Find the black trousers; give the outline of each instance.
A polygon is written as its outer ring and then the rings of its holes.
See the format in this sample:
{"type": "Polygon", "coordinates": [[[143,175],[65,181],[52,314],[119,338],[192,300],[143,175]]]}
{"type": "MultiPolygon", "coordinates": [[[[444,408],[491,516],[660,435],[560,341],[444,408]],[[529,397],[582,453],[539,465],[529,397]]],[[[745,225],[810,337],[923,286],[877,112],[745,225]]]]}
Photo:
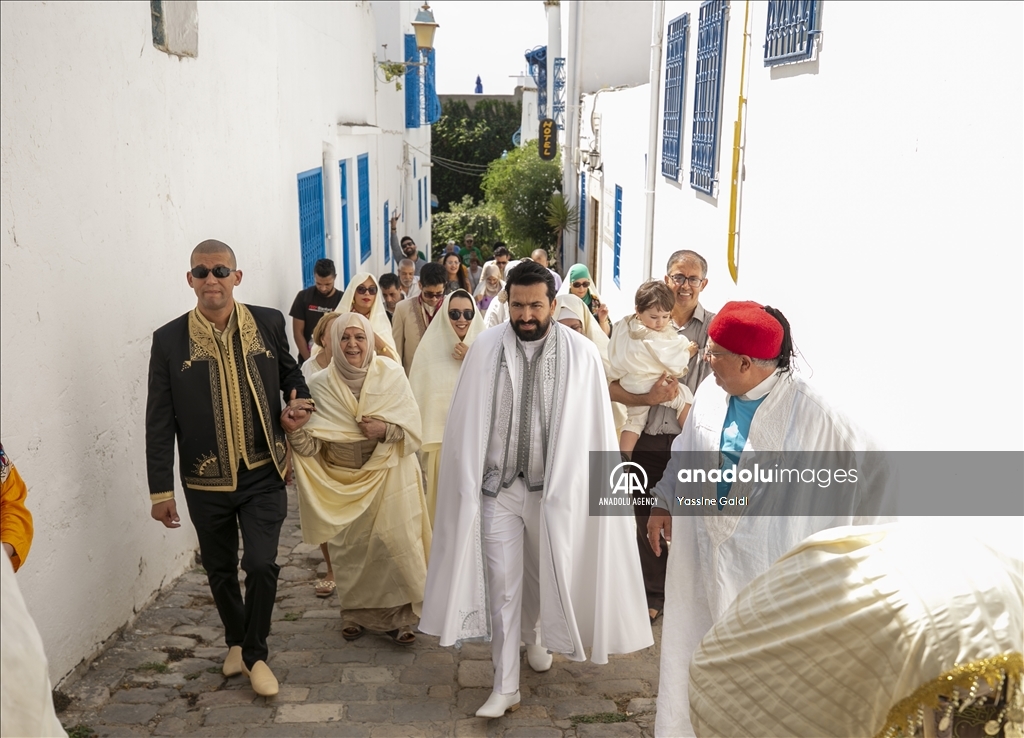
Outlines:
{"type": "Polygon", "coordinates": [[[276,561],[281,528],[287,512],[287,497],[284,484],[272,463],[249,471],[242,462],[235,492],[223,492],[184,490],[190,517],[198,535],[202,560],[214,600],[224,627],[227,647],[242,646],[244,663],[249,668],[268,657],[267,643],[276,596],[279,567],[276,561]],[[242,569],[245,573],[245,598],[243,602],[238,576],[239,528],[243,539],[242,569]]]}
{"type": "MultiPolygon", "coordinates": [[[[668,551],[668,547],[662,545],[661,557],[655,556],[647,539],[647,526],[650,506],[633,506],[637,527],[637,543],[647,600],[648,608],[660,611],[664,608],[664,596],[668,551]]],[[[642,433],[637,442],[632,455],[632,461],[643,467],[648,476],[648,488],[652,489],[662,477],[670,457],[672,443],[675,439],[674,435],[650,435],[642,433]]],[[[654,495],[646,495],[652,499],[654,495]]]]}

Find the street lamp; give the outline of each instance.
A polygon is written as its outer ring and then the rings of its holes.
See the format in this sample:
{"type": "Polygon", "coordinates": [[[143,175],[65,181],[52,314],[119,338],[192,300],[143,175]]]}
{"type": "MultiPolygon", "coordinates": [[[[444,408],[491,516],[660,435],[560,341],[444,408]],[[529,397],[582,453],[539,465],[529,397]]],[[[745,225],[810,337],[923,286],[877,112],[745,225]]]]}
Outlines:
{"type": "Polygon", "coordinates": [[[432,49],[435,32],[439,25],[436,21],[428,3],[424,3],[418,12],[411,24],[414,28],[417,46],[421,50],[428,51],[432,49]]]}

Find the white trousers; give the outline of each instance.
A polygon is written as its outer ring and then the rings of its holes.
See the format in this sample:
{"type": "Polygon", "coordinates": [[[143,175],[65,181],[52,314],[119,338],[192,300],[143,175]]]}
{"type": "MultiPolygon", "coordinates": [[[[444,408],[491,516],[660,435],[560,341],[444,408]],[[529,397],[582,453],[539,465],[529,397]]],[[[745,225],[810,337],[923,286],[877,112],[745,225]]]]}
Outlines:
{"type": "Polygon", "coordinates": [[[520,664],[520,640],[529,645],[540,645],[539,549],[541,492],[529,492],[521,478],[517,478],[509,488],[501,490],[495,499],[484,495],[482,504],[484,547],[486,558],[492,628],[492,660],[494,667],[494,691],[503,694],[514,694],[519,688],[520,664]]]}

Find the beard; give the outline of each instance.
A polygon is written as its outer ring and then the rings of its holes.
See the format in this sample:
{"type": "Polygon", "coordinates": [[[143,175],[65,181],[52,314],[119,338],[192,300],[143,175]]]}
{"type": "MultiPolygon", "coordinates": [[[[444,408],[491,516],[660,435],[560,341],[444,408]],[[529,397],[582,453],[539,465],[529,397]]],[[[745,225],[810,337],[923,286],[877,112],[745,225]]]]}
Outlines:
{"type": "Polygon", "coordinates": [[[551,321],[549,317],[544,319],[532,321],[528,323],[521,321],[512,321],[512,328],[519,339],[526,342],[530,342],[538,340],[544,337],[548,331],[551,321]]]}

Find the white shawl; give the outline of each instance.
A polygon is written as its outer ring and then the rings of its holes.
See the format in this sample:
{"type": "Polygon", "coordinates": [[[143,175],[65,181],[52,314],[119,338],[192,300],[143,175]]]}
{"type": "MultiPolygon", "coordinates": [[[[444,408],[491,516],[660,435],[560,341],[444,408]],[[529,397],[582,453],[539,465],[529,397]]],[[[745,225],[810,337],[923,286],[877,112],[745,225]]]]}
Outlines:
{"type": "MultiPolygon", "coordinates": [[[[452,297],[459,293],[452,293],[445,297],[438,314],[425,331],[414,357],[409,376],[413,394],[419,406],[422,423],[422,451],[432,451],[441,444],[452,395],[461,369],[464,362],[453,358],[452,354],[456,345],[460,341],[448,317],[449,304],[452,297]]],[[[470,346],[484,329],[478,309],[474,303],[473,307],[476,312],[463,342],[470,346]]]]}
{"type": "Polygon", "coordinates": [[[371,309],[368,319],[375,335],[380,336],[392,351],[392,356],[397,357],[397,351],[391,328],[391,324],[387,317],[386,309],[377,278],[369,273],[361,272],[354,275],[346,287],[341,301],[334,312],[341,313],[352,312],[352,306],[355,295],[355,287],[364,283],[369,278],[379,288],[371,309]]]}
{"type": "MultiPolygon", "coordinates": [[[[655,733],[659,736],[693,736],[687,696],[690,660],[702,638],[727,609],[739,591],[803,539],[818,531],[838,526],[881,522],[877,516],[847,516],[826,517],[786,516],[677,516],[673,517],[672,548],[667,564],[660,682],[655,733]]],[[[874,451],[871,441],[806,382],[788,372],[783,374],[754,414],[739,469],[754,450],[791,451],[874,451]]],[[[709,376],[699,387],[684,428],[671,447],[674,452],[717,452],[728,406],[728,394],[709,376]]],[[[673,457],[654,493],[665,500],[674,492],[679,460],[673,457]]],[[[889,479],[881,478],[866,486],[884,497],[889,479]]],[[[740,482],[733,485],[731,497],[747,494],[740,482]]],[[[874,501],[865,501],[864,510],[872,509],[874,501]]]]}
{"type": "MultiPolygon", "coordinates": [[[[565,292],[556,298],[555,314],[557,318],[563,309],[571,312],[576,319],[581,321],[583,328],[583,332],[597,347],[602,360],[606,381],[612,381],[611,370],[609,359],[609,338],[600,328],[596,320],[580,297],[565,292]]],[[[613,417],[617,434],[625,423],[627,418],[625,406],[616,402],[612,402],[613,417]]]]}
{"type": "MultiPolygon", "coordinates": [[[[590,648],[593,662],[606,664],[609,654],[633,652],[653,644],[635,538],[635,524],[632,516],[589,516],[587,450],[611,452],[617,447],[606,383],[597,349],[589,340],[554,322],[550,339],[564,342],[565,366],[553,380],[556,384],[540,522],[540,617],[544,645],[574,661],[585,660],[584,648],[590,648]]],[[[433,542],[420,630],[439,637],[443,647],[469,640],[491,640],[491,628],[481,525],[481,489],[485,454],[492,423],[494,389],[503,351],[512,377],[513,391],[518,392],[516,338],[509,324],[482,332],[469,352],[453,395],[451,420],[445,428],[433,542]]]]}

